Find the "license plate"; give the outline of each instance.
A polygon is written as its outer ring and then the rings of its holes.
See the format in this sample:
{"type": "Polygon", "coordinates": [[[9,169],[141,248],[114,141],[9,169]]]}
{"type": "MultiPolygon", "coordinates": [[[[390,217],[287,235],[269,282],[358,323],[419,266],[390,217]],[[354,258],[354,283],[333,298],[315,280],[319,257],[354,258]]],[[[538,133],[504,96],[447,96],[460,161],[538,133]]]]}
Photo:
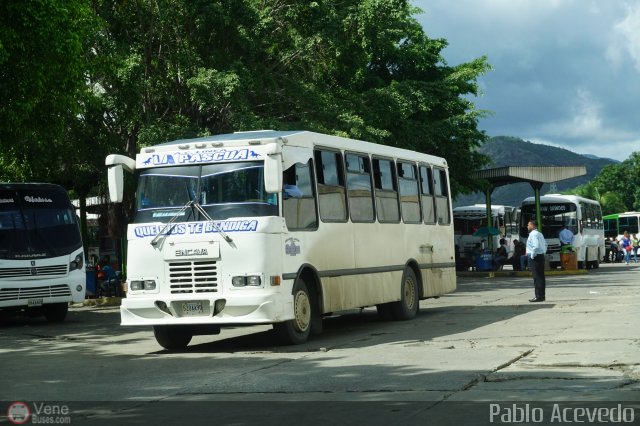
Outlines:
{"type": "Polygon", "coordinates": [[[184,316],[195,316],[204,314],[204,309],[202,301],[195,301],[191,302],[182,302],[182,312],[184,316]]]}
{"type": "Polygon", "coordinates": [[[41,298],[37,299],[29,299],[28,302],[28,307],[38,307],[43,305],[43,299],[41,298]]]}

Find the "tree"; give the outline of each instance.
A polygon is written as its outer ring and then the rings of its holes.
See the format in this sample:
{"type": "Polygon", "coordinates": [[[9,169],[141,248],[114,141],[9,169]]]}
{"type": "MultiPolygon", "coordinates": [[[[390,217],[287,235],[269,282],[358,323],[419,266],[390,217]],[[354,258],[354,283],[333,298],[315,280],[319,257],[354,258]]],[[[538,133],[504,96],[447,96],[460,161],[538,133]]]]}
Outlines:
{"type": "Polygon", "coordinates": [[[84,75],[86,68],[84,40],[91,30],[92,11],[85,0],[8,0],[0,2],[0,177],[4,180],[45,180],[57,182],[64,174],[73,174],[72,170],[66,169],[63,173],[57,160],[73,153],[73,147],[67,137],[69,126],[75,119],[81,108],[78,100],[85,88],[84,75]]]}
{"type": "Polygon", "coordinates": [[[104,182],[103,158],[108,153],[123,153],[132,156],[142,147],[172,139],[260,128],[305,129],[342,135],[444,156],[449,161],[453,193],[477,188],[467,170],[478,168],[487,161],[476,149],[487,137],[478,127],[478,119],[485,112],[476,110],[468,98],[478,94],[477,77],[489,69],[486,58],[450,67],[440,54],[447,44],[444,39],[430,39],[413,16],[418,12],[407,0],[345,0],[340,2],[289,0],[147,0],[117,1],[59,0],[25,1],[10,0],[0,3],[0,97],[0,172],[4,179],[36,179],[60,182],[76,190],[79,196],[93,192],[104,182]]]}
{"type": "Polygon", "coordinates": [[[95,51],[112,64],[101,73],[91,77],[103,90],[107,131],[120,141],[115,150],[133,155],[139,147],[170,139],[259,128],[308,129],[404,147],[447,157],[451,167],[454,192],[469,190],[476,186],[466,171],[484,164],[486,158],[474,150],[487,138],[476,126],[481,113],[464,96],[477,94],[476,78],[488,69],[486,58],[453,67],[447,65],[440,54],[446,41],[429,39],[412,15],[418,11],[403,0],[347,0],[339,3],[274,0],[215,1],[139,0],[134,2],[102,2],[95,11],[108,25],[97,39],[95,51]]]}

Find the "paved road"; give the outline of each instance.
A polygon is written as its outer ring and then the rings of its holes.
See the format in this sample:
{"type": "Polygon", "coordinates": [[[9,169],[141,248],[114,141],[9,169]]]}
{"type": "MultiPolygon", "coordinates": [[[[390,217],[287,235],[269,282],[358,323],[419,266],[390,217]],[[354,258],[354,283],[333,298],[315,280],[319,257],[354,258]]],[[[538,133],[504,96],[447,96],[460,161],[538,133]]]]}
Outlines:
{"type": "Polygon", "coordinates": [[[325,320],[325,333],[301,346],[275,347],[269,326],[226,329],[218,336],[197,336],[185,351],[173,353],[160,349],[149,329],[120,327],[118,308],[73,308],[66,323],[50,324],[41,319],[0,319],[0,401],[23,401],[42,415],[42,400],[56,408],[68,407],[74,424],[144,423],[149,422],[211,424],[289,424],[291,419],[304,418],[307,425],[325,423],[331,418],[333,424],[425,424],[425,419],[452,424],[488,424],[490,420],[510,420],[504,416],[532,410],[531,416],[542,413],[547,421],[554,414],[552,400],[567,405],[635,407],[635,422],[640,424],[640,266],[606,265],[587,275],[549,277],[546,303],[531,304],[527,300],[533,296],[532,279],[525,277],[489,278],[459,278],[458,291],[441,299],[424,301],[417,320],[406,322],[383,322],[369,309],[325,320]]]}

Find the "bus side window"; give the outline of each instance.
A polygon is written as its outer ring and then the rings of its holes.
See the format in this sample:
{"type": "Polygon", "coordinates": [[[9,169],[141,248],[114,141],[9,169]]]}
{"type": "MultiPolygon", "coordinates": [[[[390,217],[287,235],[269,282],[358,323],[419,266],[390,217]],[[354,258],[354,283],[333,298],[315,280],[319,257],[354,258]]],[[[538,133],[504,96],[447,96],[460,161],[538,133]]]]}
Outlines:
{"type": "Polygon", "coordinates": [[[421,223],[421,211],[419,199],[419,192],[416,166],[413,164],[402,162],[397,163],[398,172],[399,188],[403,221],[406,223],[421,223]]]}
{"type": "Polygon", "coordinates": [[[425,223],[431,224],[436,222],[435,211],[435,204],[433,186],[432,171],[430,167],[425,165],[419,167],[420,174],[422,207],[425,223]]]}
{"type": "Polygon", "coordinates": [[[283,172],[283,184],[295,186],[299,192],[301,196],[291,197],[285,197],[283,192],[283,213],[288,229],[317,229],[318,223],[316,208],[316,203],[313,190],[311,168],[312,167],[311,160],[305,164],[299,163],[295,164],[283,172]]]}
{"type": "Polygon", "coordinates": [[[350,215],[353,222],[371,222],[375,220],[374,206],[373,201],[373,191],[371,177],[371,164],[368,156],[364,155],[350,154],[346,154],[347,182],[348,195],[350,215]]]}
{"type": "Polygon", "coordinates": [[[347,221],[346,193],[344,174],[343,169],[342,156],[340,152],[324,150],[315,150],[316,172],[320,218],[324,221],[347,221]]]}
{"type": "Polygon", "coordinates": [[[443,224],[450,224],[450,213],[448,187],[446,172],[444,169],[434,168],[434,182],[436,201],[436,209],[438,217],[438,223],[443,224]]]}
{"type": "Polygon", "coordinates": [[[399,202],[397,188],[396,176],[394,164],[392,160],[373,158],[373,164],[376,208],[379,223],[380,222],[400,222],[399,202]]]}

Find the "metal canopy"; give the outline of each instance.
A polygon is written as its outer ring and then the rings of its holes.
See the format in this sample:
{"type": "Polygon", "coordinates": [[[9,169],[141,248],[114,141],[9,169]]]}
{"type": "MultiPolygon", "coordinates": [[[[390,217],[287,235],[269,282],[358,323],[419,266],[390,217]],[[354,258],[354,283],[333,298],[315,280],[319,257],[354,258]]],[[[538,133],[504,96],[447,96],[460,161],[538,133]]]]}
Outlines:
{"type": "Polygon", "coordinates": [[[484,179],[490,182],[493,187],[522,182],[527,182],[534,186],[555,182],[580,176],[586,175],[586,166],[506,166],[502,167],[475,171],[474,177],[480,179],[484,179]]]}
{"type": "MultiPolygon", "coordinates": [[[[485,191],[487,215],[487,226],[490,226],[491,216],[491,193],[495,187],[501,186],[514,183],[527,182],[531,185],[534,191],[536,210],[536,217],[539,230],[542,231],[542,225],[540,209],[540,190],[545,183],[551,183],[576,177],[586,175],[586,166],[506,166],[497,168],[474,171],[474,178],[487,180],[491,184],[485,191]]],[[[489,247],[493,249],[491,242],[493,241],[489,239],[489,247]]]]}

